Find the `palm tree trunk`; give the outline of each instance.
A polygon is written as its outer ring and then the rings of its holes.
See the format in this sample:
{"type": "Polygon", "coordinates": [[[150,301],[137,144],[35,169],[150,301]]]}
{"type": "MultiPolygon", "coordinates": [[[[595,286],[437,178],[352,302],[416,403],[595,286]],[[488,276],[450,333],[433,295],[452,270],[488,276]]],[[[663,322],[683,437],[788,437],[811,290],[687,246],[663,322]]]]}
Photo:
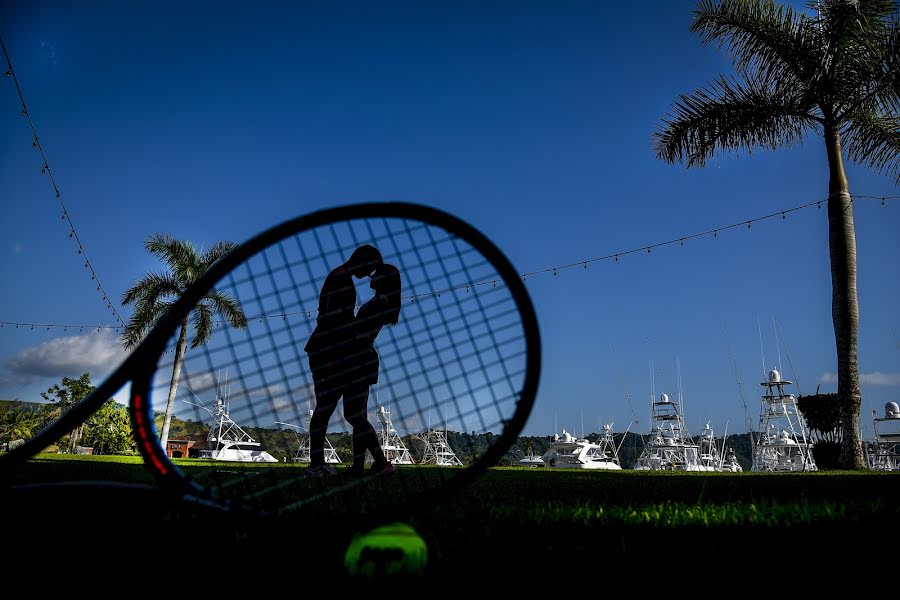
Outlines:
{"type": "Polygon", "coordinates": [[[186,315],[182,322],[179,338],[177,343],[172,376],[164,420],[160,437],[160,442],[163,452],[166,452],[168,437],[178,383],[185,355],[187,342],[188,318],[186,315]]]}
{"type": "Polygon", "coordinates": [[[861,440],[858,422],[861,403],[861,395],[858,370],[858,329],[859,313],[857,291],[856,245],[852,202],[842,160],[842,152],[839,131],[832,127],[825,127],[825,138],[829,167],[829,195],[828,199],[829,243],[832,283],[832,316],[836,343],[838,367],[838,399],[841,416],[842,436],[839,463],[843,469],[864,469],[864,464],[861,449],[861,440]]]}

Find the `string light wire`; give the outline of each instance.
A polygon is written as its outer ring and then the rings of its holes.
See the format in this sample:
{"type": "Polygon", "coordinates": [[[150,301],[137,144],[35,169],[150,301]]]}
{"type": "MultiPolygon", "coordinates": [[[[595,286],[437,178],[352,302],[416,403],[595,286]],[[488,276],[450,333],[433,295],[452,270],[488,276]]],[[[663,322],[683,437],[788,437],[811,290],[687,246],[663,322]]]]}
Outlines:
{"type": "Polygon", "coordinates": [[[84,246],[72,220],[71,216],[63,201],[61,192],[53,173],[24,97],[22,90],[15,73],[5,43],[0,35],[0,46],[7,62],[8,67],[5,75],[13,81],[22,106],[22,114],[27,120],[32,132],[32,147],[36,149],[40,155],[42,165],[41,173],[47,175],[53,189],[54,194],[62,210],[62,220],[66,221],[69,228],[69,237],[73,239],[77,245],[78,255],[84,258],[84,267],[89,270],[92,279],[96,284],[97,289],[108,308],[113,314],[119,326],[124,326],[124,322],[115,307],[112,301],[101,284],[99,277],[85,250],[84,246]]]}
{"type": "MultiPolygon", "coordinates": [[[[761,216],[691,234],[682,235],[663,241],[551,267],[522,273],[523,280],[550,273],[557,275],[560,271],[580,267],[584,270],[590,264],[611,260],[617,263],[619,258],[641,253],[650,253],[651,250],[677,244],[681,246],[687,241],[712,236],[717,239],[719,234],[756,223],[781,217],[783,221],[788,214],[815,207],[819,207],[827,201],[823,200],[811,202],[798,206],[777,211],[761,216]]],[[[0,321],[0,328],[8,327],[30,330],[46,330],[57,329],[101,332],[107,330],[118,332],[123,329],[123,325],[94,325],[39,323],[8,321],[0,321]]],[[[421,301],[422,299],[439,297],[443,294],[463,291],[468,294],[472,289],[483,286],[496,286],[498,280],[483,280],[459,285],[455,287],[404,296],[403,300],[409,302],[421,301]]],[[[249,321],[262,321],[266,319],[284,319],[296,317],[314,318],[318,309],[299,309],[294,311],[247,316],[249,321]]],[[[883,207],[887,201],[900,200],[900,196],[887,196],[855,195],[851,201],[861,199],[881,201],[883,207]]],[[[222,324],[217,321],[216,325],[222,324]]]]}

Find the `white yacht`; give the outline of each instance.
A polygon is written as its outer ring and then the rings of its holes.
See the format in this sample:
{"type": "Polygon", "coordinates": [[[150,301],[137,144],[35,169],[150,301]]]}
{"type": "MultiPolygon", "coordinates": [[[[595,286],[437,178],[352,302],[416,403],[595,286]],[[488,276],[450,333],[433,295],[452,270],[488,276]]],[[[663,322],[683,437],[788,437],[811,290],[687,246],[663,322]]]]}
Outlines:
{"type": "Polygon", "coordinates": [[[562,435],[556,433],[549,448],[540,459],[547,467],[554,468],[585,469],[621,470],[613,437],[611,425],[605,425],[599,439],[594,444],[585,438],[580,439],[573,436],[563,428],[562,435]]]}
{"type": "MultiPolygon", "coordinates": [[[[377,405],[377,415],[379,426],[376,432],[379,444],[387,460],[395,465],[408,465],[415,464],[408,449],[391,421],[390,412],[384,405],[377,405]]],[[[371,455],[367,454],[367,463],[372,461],[371,455]]]]}
{"type": "MultiPolygon", "coordinates": [[[[307,463],[311,463],[311,442],[309,434],[311,419],[314,413],[313,409],[309,408],[306,414],[306,427],[304,428],[291,423],[276,421],[277,424],[287,426],[293,428],[298,442],[298,449],[291,460],[292,462],[307,463]],[[301,436],[297,431],[306,432],[301,436]]],[[[326,437],[323,449],[325,463],[330,464],[340,464],[342,461],[331,443],[326,437]]]]}
{"type": "Polygon", "coordinates": [[[785,392],[785,386],[792,385],[791,381],[783,380],[778,370],[774,369],[768,373],[767,381],[760,384],[765,388],[762,398],[762,406],[758,436],[754,443],[752,472],[813,471],[817,469],[812,453],[812,449],[804,419],[798,409],[796,398],[793,394],[785,392]]]}
{"type": "Polygon", "coordinates": [[[738,462],[733,448],[729,448],[725,451],[723,440],[723,448],[720,450],[716,443],[713,430],[708,421],[698,440],[700,463],[705,466],[711,467],[713,471],[726,472],[739,472],[743,469],[738,462]]]}
{"type": "Polygon", "coordinates": [[[434,464],[440,466],[463,466],[463,462],[458,457],[450,445],[448,438],[448,431],[444,429],[430,428],[423,435],[419,436],[425,447],[425,448],[419,464],[434,464]]]}
{"type": "Polygon", "coordinates": [[[743,469],[737,459],[735,451],[732,447],[728,447],[726,451],[725,457],[720,470],[724,472],[742,472],[743,469]]]}
{"type": "Polygon", "coordinates": [[[667,394],[662,394],[651,403],[651,429],[648,441],[634,466],[634,470],[705,471],[717,471],[715,467],[701,461],[701,447],[694,442],[687,433],[680,403],[672,402],[667,394]]]}
{"type": "Polygon", "coordinates": [[[217,397],[215,401],[215,408],[211,410],[205,406],[185,401],[186,403],[202,408],[211,414],[214,420],[210,427],[207,439],[207,448],[199,451],[199,458],[221,461],[240,462],[257,462],[274,463],[279,461],[262,448],[260,443],[256,441],[244,430],[231,419],[227,404],[217,397]]]}
{"type": "Polygon", "coordinates": [[[534,454],[532,450],[527,455],[518,461],[519,466],[534,467],[543,467],[547,465],[540,456],[534,454]]]}
{"type": "Polygon", "coordinates": [[[217,398],[214,412],[212,413],[216,421],[210,428],[208,436],[208,449],[200,451],[199,455],[201,459],[209,459],[221,461],[256,462],[274,463],[279,461],[262,448],[260,443],[255,441],[252,437],[231,419],[227,407],[224,402],[217,398]]]}
{"type": "Polygon", "coordinates": [[[870,469],[882,471],[900,471],[900,406],[895,402],[888,402],[885,406],[885,416],[879,419],[873,410],[873,425],[876,441],[867,443],[866,448],[867,461],[870,469]]]}

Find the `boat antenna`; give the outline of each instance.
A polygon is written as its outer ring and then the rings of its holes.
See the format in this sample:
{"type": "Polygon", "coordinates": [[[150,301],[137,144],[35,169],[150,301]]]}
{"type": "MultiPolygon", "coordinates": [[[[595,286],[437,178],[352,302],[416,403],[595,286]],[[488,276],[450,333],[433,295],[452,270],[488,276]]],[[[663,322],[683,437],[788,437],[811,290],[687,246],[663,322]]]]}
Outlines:
{"type": "Polygon", "coordinates": [[[651,393],[651,399],[650,397],[651,405],[650,418],[648,422],[649,424],[649,431],[650,429],[652,432],[653,426],[652,420],[653,416],[653,405],[656,399],[655,386],[655,374],[654,376],[652,357],[649,364],[650,377],[651,393]]]}
{"type": "Polygon", "coordinates": [[[197,401],[197,403],[192,402],[182,399],[182,402],[186,402],[184,403],[201,408],[207,411],[211,416],[215,416],[211,409],[210,409],[203,404],[201,399],[193,392],[187,384],[184,384],[184,386],[194,397],[197,401]]]}
{"type": "Polygon", "coordinates": [[[766,363],[763,346],[763,342],[760,323],[759,316],[757,316],[757,324],[760,344],[760,348],[763,368],[762,373],[765,380],[767,374],[767,370],[766,363]]]}
{"type": "MultiPolygon", "coordinates": [[[[780,327],[777,322],[777,320],[775,320],[776,333],[781,336],[781,342],[785,349],[785,353],[788,360],[792,375],[797,386],[798,393],[802,393],[799,379],[799,375],[794,367],[786,342],[784,341],[784,337],[780,327]]],[[[774,321],[774,315],[773,318],[774,321]]]]}
{"type": "Polygon", "coordinates": [[[650,350],[651,356],[651,362],[655,363],[656,367],[661,373],[663,377],[664,382],[666,389],[671,390],[672,388],[669,382],[665,371],[660,364],[656,357],[655,349],[651,337],[650,339],[649,335],[647,339],[650,350]]]}
{"type": "Polygon", "coordinates": [[[773,314],[773,327],[775,331],[775,336],[776,346],[778,357],[778,367],[782,374],[784,374],[784,369],[783,371],[781,356],[778,331],[777,320],[773,314]]]}
{"type": "Polygon", "coordinates": [[[611,344],[608,345],[612,356],[615,369],[623,387],[625,400],[631,412],[632,418],[634,423],[638,423],[638,419],[632,403],[630,395],[628,392],[626,382],[623,374],[618,364],[617,357],[611,344]]]}
{"type": "Polygon", "coordinates": [[[618,458],[618,453],[620,448],[621,448],[625,441],[632,425],[633,425],[638,421],[633,421],[635,422],[630,423],[625,432],[624,432],[619,444],[615,451],[616,458],[618,458]]]}
{"type": "Polygon", "coordinates": [[[720,458],[718,467],[720,471],[724,463],[725,453],[725,449],[727,437],[727,432],[729,423],[726,419],[726,422],[723,439],[721,452],[720,453],[720,458]]]}
{"type": "Polygon", "coordinates": [[[226,415],[230,412],[228,405],[228,396],[229,392],[228,383],[228,371],[226,367],[225,371],[223,393],[223,403],[226,415]]]}

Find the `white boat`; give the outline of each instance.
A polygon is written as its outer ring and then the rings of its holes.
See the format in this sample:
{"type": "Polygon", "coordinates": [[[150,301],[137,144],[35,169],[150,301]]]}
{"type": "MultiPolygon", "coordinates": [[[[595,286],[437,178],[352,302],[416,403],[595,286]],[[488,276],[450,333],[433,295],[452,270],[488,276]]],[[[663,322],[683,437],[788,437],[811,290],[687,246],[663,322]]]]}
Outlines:
{"type": "Polygon", "coordinates": [[[672,402],[667,394],[661,394],[659,398],[651,403],[651,429],[648,441],[634,466],[634,470],[701,471],[717,471],[715,467],[701,461],[701,449],[686,432],[685,422],[679,403],[672,402]]]}
{"type": "Polygon", "coordinates": [[[221,461],[244,462],[260,462],[273,463],[279,461],[262,448],[260,443],[256,441],[245,431],[231,419],[226,405],[217,397],[214,411],[210,411],[216,420],[211,427],[207,438],[208,448],[200,451],[199,458],[221,461]]]}
{"type": "MultiPolygon", "coordinates": [[[[386,459],[394,465],[408,465],[415,464],[408,449],[392,422],[390,415],[390,411],[383,405],[377,405],[376,410],[378,421],[378,426],[376,433],[379,445],[386,459]]],[[[373,463],[373,458],[370,453],[366,453],[366,463],[373,463]]]]}
{"type": "Polygon", "coordinates": [[[227,399],[223,402],[217,395],[213,411],[202,404],[197,404],[183,400],[183,402],[206,410],[213,418],[213,422],[210,426],[207,438],[207,448],[199,451],[199,458],[212,460],[234,462],[257,462],[274,463],[279,461],[262,448],[260,443],[256,441],[244,430],[231,419],[228,408],[227,399]]]}
{"type": "Polygon", "coordinates": [[[875,434],[875,441],[867,443],[866,452],[869,468],[881,471],[900,471],[900,406],[895,402],[888,402],[885,406],[885,418],[879,418],[873,410],[873,426],[875,434]]]}
{"type": "Polygon", "coordinates": [[[540,456],[534,454],[531,450],[527,455],[518,461],[519,466],[534,467],[545,467],[546,465],[540,456]]]}
{"type": "Polygon", "coordinates": [[[424,443],[425,447],[420,464],[434,464],[440,466],[462,466],[463,462],[458,457],[450,445],[448,439],[448,432],[444,429],[429,428],[420,438],[424,443]]]}
{"type": "Polygon", "coordinates": [[[613,438],[611,425],[606,425],[596,443],[591,442],[585,438],[580,439],[573,436],[564,429],[561,434],[555,434],[549,448],[540,459],[549,468],[586,469],[621,470],[613,438]]]}
{"type": "Polygon", "coordinates": [[[698,438],[699,454],[700,452],[699,460],[702,465],[709,467],[714,471],[725,472],[739,472],[743,469],[738,462],[733,448],[729,448],[725,451],[723,440],[723,448],[720,450],[715,440],[714,432],[708,421],[703,431],[698,438]]]}
{"type": "Polygon", "coordinates": [[[742,472],[743,470],[737,459],[734,448],[728,447],[726,451],[725,457],[720,470],[724,472],[742,472]]]}
{"type": "MultiPolygon", "coordinates": [[[[299,445],[294,457],[290,460],[293,462],[306,463],[311,463],[311,441],[308,433],[311,421],[314,411],[309,409],[306,415],[306,428],[301,427],[291,423],[276,421],[277,424],[289,426],[293,429],[299,445]],[[302,436],[296,430],[301,430],[305,432],[302,436]]],[[[330,464],[340,464],[342,461],[330,442],[326,437],[323,450],[324,454],[325,463],[330,464]]]]}
{"type": "Polygon", "coordinates": [[[778,370],[774,369],[768,373],[767,381],[761,383],[764,389],[758,436],[754,443],[752,472],[777,472],[816,471],[817,467],[814,460],[805,422],[797,407],[797,402],[794,395],[785,391],[785,386],[792,385],[791,381],[783,380],[778,370]]]}

